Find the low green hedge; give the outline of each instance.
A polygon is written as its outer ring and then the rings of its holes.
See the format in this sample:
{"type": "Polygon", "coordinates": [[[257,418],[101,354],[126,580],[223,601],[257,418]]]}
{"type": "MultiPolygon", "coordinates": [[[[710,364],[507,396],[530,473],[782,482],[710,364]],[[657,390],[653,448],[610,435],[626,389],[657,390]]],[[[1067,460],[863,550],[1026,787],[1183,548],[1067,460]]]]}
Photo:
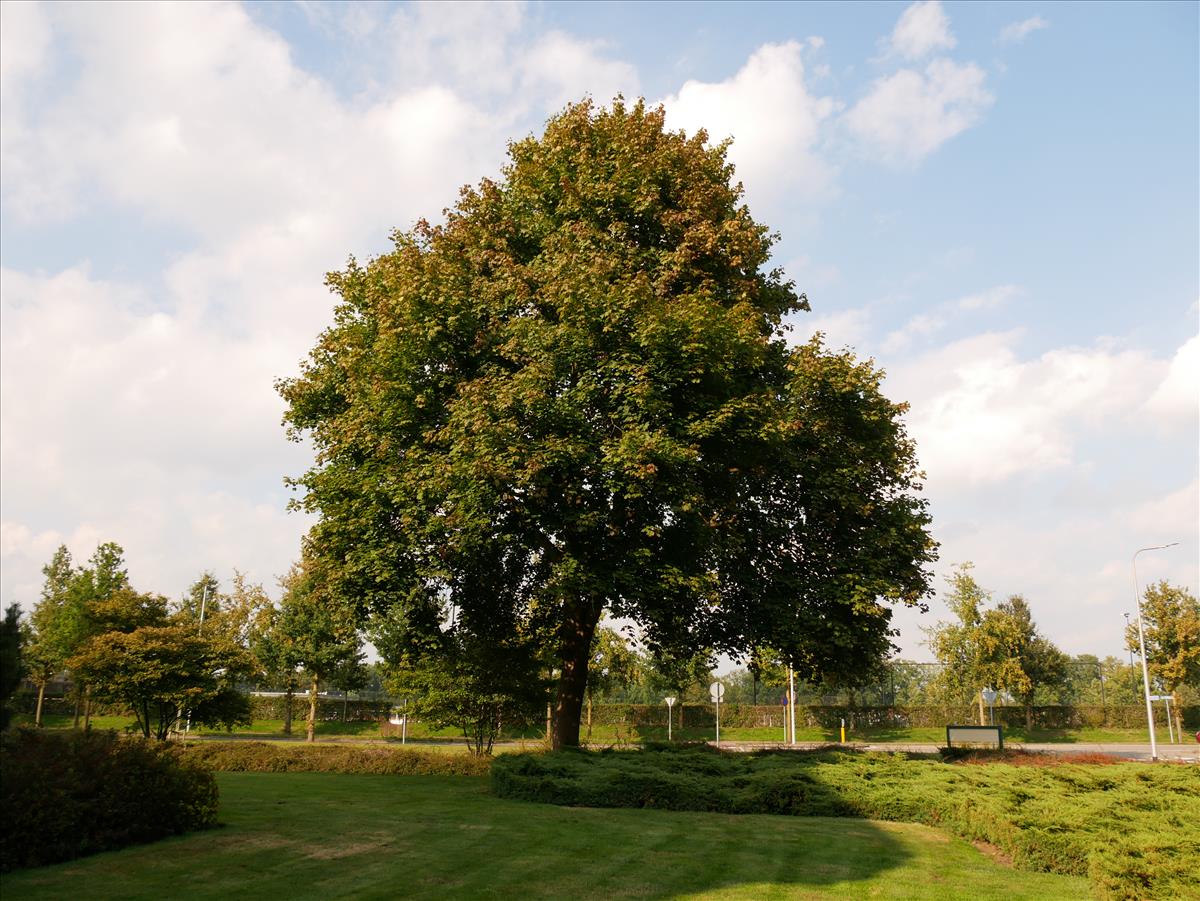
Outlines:
{"type": "Polygon", "coordinates": [[[1021,868],[1089,877],[1099,896],[1112,899],[1200,898],[1200,772],[1196,767],[1124,763],[1106,766],[1071,764],[1016,766],[1009,763],[951,763],[899,754],[859,754],[833,751],[724,754],[704,748],[653,748],[643,751],[501,756],[492,766],[492,788],[498,796],[560,805],[655,808],[740,813],[863,817],[941,826],[969,840],[982,840],[997,846],[1021,868]]]}
{"type": "Polygon", "coordinates": [[[489,774],[491,759],[461,754],[391,748],[325,744],[276,743],[245,741],[205,741],[190,745],[181,752],[184,759],[197,766],[216,771],[249,772],[315,772],[386,775],[448,775],[481,776],[489,774]]]}
{"type": "Polygon", "coordinates": [[[118,737],[113,731],[48,732],[20,729],[0,735],[0,803],[3,815],[0,830],[0,868],[4,870],[53,863],[216,825],[218,792],[213,775],[181,759],[175,749],[160,743],[118,737]]]}

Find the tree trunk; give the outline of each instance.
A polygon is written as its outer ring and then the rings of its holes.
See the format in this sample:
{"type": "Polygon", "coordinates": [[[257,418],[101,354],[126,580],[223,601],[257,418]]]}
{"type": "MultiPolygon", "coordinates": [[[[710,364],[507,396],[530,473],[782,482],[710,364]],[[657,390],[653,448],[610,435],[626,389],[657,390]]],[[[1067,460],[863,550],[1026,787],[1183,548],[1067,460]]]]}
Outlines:
{"type": "Polygon", "coordinates": [[[554,710],[551,746],[553,750],[578,747],[584,694],[587,684],[592,639],[599,617],[599,610],[594,608],[583,608],[575,610],[575,615],[563,625],[561,634],[560,657],[561,667],[554,710]]]}
{"type": "MultiPolygon", "coordinates": [[[[1027,733],[1032,732],[1034,727],[1033,706],[1031,702],[1027,702],[1025,705],[1025,720],[1027,733]]],[[[1028,740],[1028,735],[1026,737],[1028,740]]]]}
{"type": "Polygon", "coordinates": [[[47,680],[44,679],[39,682],[39,687],[35,715],[35,727],[42,727],[42,717],[44,697],[47,684],[47,680]]]}
{"type": "Polygon", "coordinates": [[[592,692],[589,686],[587,690],[587,718],[586,722],[587,728],[587,738],[590,743],[592,731],[592,692]]]}
{"type": "Polygon", "coordinates": [[[987,725],[987,722],[985,710],[985,706],[981,692],[978,696],[979,722],[980,725],[987,725]]]}
{"type": "Polygon", "coordinates": [[[318,696],[318,689],[319,685],[317,676],[313,676],[310,687],[309,696],[309,707],[306,728],[306,742],[312,743],[315,742],[315,725],[318,696]]]}
{"type": "Polygon", "coordinates": [[[90,723],[92,708],[92,704],[90,698],[90,691],[86,691],[84,699],[84,730],[90,729],[90,723]]]}
{"type": "Polygon", "coordinates": [[[80,723],[82,703],[82,689],[76,686],[75,691],[75,698],[74,715],[72,729],[78,729],[80,723]]]}
{"type": "Polygon", "coordinates": [[[289,737],[292,733],[292,723],[293,717],[292,708],[294,696],[294,687],[293,680],[290,676],[286,682],[285,707],[283,722],[283,734],[289,737]]]}

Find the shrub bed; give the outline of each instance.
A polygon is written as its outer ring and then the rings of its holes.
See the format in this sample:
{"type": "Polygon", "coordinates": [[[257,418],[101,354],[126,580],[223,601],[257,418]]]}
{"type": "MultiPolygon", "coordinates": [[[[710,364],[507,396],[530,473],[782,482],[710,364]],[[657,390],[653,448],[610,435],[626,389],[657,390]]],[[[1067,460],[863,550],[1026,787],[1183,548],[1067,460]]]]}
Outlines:
{"type": "Polygon", "coordinates": [[[0,828],[0,870],[48,864],[216,825],[218,793],[213,775],[181,759],[174,749],[159,743],[119,737],[114,732],[78,731],[56,733],[19,729],[0,736],[0,796],[4,820],[0,828]]]}
{"type": "Polygon", "coordinates": [[[464,754],[455,754],[403,749],[322,744],[274,743],[243,741],[219,742],[206,741],[190,745],[181,752],[184,758],[193,764],[209,770],[232,772],[314,772],[385,775],[449,775],[480,776],[488,774],[492,760],[464,754]]]}
{"type": "Polygon", "coordinates": [[[1100,767],[1072,763],[1035,767],[998,763],[971,766],[898,754],[860,754],[833,751],[724,754],[704,748],[653,748],[644,751],[507,755],[496,760],[492,769],[492,788],[498,796],[562,805],[655,808],[742,813],[862,817],[942,826],[968,840],[983,840],[1000,848],[1020,868],[1089,877],[1101,898],[1128,899],[1200,897],[1200,832],[1200,775],[1194,767],[1124,763],[1100,767]]]}

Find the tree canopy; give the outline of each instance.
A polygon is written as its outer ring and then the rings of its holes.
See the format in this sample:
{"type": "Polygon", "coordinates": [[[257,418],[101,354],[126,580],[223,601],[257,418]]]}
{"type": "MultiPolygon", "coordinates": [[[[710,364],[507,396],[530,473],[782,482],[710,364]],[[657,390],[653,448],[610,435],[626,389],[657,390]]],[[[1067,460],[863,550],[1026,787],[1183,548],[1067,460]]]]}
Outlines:
{"type": "Polygon", "coordinates": [[[593,635],[603,614],[634,620],[650,649],[685,656],[702,649],[739,654],[764,643],[780,649],[804,675],[848,674],[890,650],[890,602],[920,604],[929,591],[928,565],[934,555],[913,447],[900,420],[905,408],[882,395],[880,371],[812,340],[796,346],[787,340],[785,318],[809,303],[769,261],[775,236],[750,216],[723,145],[665,129],[663,110],[616,100],[610,109],[575,103],[550,121],[543,136],[514,142],[501,177],[464,190],[444,221],[394,233],[394,251],[328,276],[341,302],[298,377],[279,382],[293,438],[311,437],[317,461],[297,482],[303,507],[320,515],[308,543],[330,573],[332,591],[369,615],[401,607],[412,635],[442,631],[451,611],[469,634],[499,638],[496,630],[515,623],[551,652],[557,672],[554,745],[576,745],[593,635]]]}
{"type": "Polygon", "coordinates": [[[1036,628],[1029,604],[1022,596],[1014,595],[992,607],[990,603],[991,594],[980,586],[971,573],[972,565],[968,563],[958,567],[949,579],[952,589],[945,601],[958,622],[942,622],[928,629],[931,650],[944,668],[939,678],[943,692],[950,695],[973,695],[986,686],[1009,693],[1026,708],[1027,728],[1032,728],[1032,710],[1035,693],[1040,686],[1059,684],[1066,679],[1068,658],[1036,628]]]}
{"type": "MultiPolygon", "coordinates": [[[[1200,690],[1200,603],[1188,589],[1163,580],[1147,587],[1142,595],[1141,608],[1145,638],[1146,662],[1152,679],[1175,697],[1175,715],[1179,730],[1182,735],[1181,687],[1190,686],[1200,690]]],[[[1137,628],[1134,624],[1127,631],[1127,641],[1131,649],[1138,649],[1137,628]]]]}

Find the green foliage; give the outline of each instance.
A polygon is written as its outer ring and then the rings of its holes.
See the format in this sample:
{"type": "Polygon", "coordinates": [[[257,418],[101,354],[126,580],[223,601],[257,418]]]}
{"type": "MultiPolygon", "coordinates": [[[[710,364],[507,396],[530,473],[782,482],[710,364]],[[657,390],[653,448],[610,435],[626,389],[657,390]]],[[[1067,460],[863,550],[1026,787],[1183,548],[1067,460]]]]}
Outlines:
{"type": "Polygon", "coordinates": [[[22,655],[26,637],[21,620],[21,610],[19,605],[14,604],[6,608],[3,619],[0,623],[0,730],[7,729],[11,714],[9,703],[12,696],[19,686],[25,671],[22,655]]]}
{"type": "Polygon", "coordinates": [[[389,617],[378,617],[373,638],[386,666],[386,685],[393,696],[408,699],[406,710],[416,718],[440,728],[450,726],[461,730],[474,755],[489,755],[502,728],[517,729],[540,718],[547,696],[544,662],[539,658],[537,642],[514,627],[502,628],[487,637],[474,634],[460,621],[450,621],[440,631],[411,635],[412,624],[396,608],[389,617]]]}
{"type": "Polygon", "coordinates": [[[217,825],[217,786],[211,774],[180,760],[173,748],[132,739],[118,739],[114,733],[89,731],[57,733],[17,729],[0,737],[0,795],[4,814],[0,828],[0,869],[38,866],[217,825]]]}
{"type": "Polygon", "coordinates": [[[978,690],[988,686],[1008,693],[1025,705],[1031,728],[1034,697],[1040,686],[1062,686],[1067,676],[1069,660],[1056,646],[1038,632],[1028,603],[1020,596],[1013,596],[989,609],[990,593],[980,587],[971,574],[972,564],[960,565],[949,579],[952,589],[945,601],[958,622],[943,622],[927,629],[930,647],[943,668],[937,680],[942,698],[949,700],[977,697],[978,690]]]}
{"type": "Polygon", "coordinates": [[[605,614],[636,620],[651,649],[685,659],[698,651],[739,652],[766,642],[784,650],[806,674],[849,674],[889,651],[890,602],[919,604],[928,592],[927,565],[934,557],[913,447],[900,420],[905,408],[882,396],[880,371],[812,341],[795,348],[786,341],[784,316],[809,307],[778,270],[766,270],[774,238],[748,214],[723,145],[665,130],[663,110],[616,100],[609,110],[576,103],[548,122],[544,136],[514,142],[502,180],[465,189],[444,223],[395,234],[394,252],[328,277],[342,301],[298,377],[279,383],[293,437],[311,436],[318,463],[299,480],[302,507],[320,515],[308,545],[329,570],[331,592],[377,615],[399,607],[415,642],[433,636],[448,602],[469,634],[535,636],[557,659],[556,744],[576,744],[595,628],[605,614]]]}
{"type": "Polygon", "coordinates": [[[198,626],[202,611],[207,624],[210,618],[219,614],[223,608],[225,599],[221,593],[219,581],[211,571],[205,571],[190,587],[177,606],[176,612],[177,618],[190,621],[198,626]]]}
{"type": "Polygon", "coordinates": [[[1200,821],[1200,793],[1191,767],[1135,764],[1028,766],[951,764],[896,755],[835,752],[754,754],[719,754],[706,747],[658,748],[643,751],[501,756],[491,767],[493,789],[499,796],[553,804],[819,816],[849,816],[937,824],[965,838],[995,844],[1021,868],[1089,877],[1101,897],[1131,899],[1194,897],[1200,886],[1194,864],[1200,853],[1200,842],[1190,824],[1200,821]]]}
{"type": "Polygon", "coordinates": [[[266,613],[256,646],[257,657],[269,672],[279,673],[291,690],[297,669],[302,669],[309,683],[309,710],[307,720],[307,739],[313,742],[319,682],[334,679],[343,687],[352,688],[363,682],[361,641],[353,608],[329,589],[328,568],[309,553],[280,581],[284,592],[279,608],[266,613]]]}
{"type": "Polygon", "coordinates": [[[326,773],[392,775],[445,775],[480,776],[489,773],[490,759],[479,756],[404,749],[354,746],[282,744],[250,741],[216,742],[205,741],[189,745],[181,756],[193,765],[214,771],[239,772],[322,772],[326,773]]]}
{"type": "Polygon", "coordinates": [[[247,674],[248,661],[241,649],[197,635],[191,625],[144,626],[129,632],[108,632],[91,639],[69,662],[75,673],[91,686],[94,697],[103,702],[125,704],[134,714],[143,737],[164,740],[180,720],[190,714],[192,721],[213,727],[249,724],[249,704],[245,695],[235,689],[235,683],[247,674]]]}
{"type": "MultiPolygon", "coordinates": [[[[1146,588],[1141,605],[1148,668],[1153,679],[1167,691],[1176,693],[1182,685],[1200,689],[1200,601],[1183,586],[1174,586],[1164,580],[1146,588]]],[[[1126,632],[1130,649],[1138,649],[1136,623],[1126,632]]]]}

